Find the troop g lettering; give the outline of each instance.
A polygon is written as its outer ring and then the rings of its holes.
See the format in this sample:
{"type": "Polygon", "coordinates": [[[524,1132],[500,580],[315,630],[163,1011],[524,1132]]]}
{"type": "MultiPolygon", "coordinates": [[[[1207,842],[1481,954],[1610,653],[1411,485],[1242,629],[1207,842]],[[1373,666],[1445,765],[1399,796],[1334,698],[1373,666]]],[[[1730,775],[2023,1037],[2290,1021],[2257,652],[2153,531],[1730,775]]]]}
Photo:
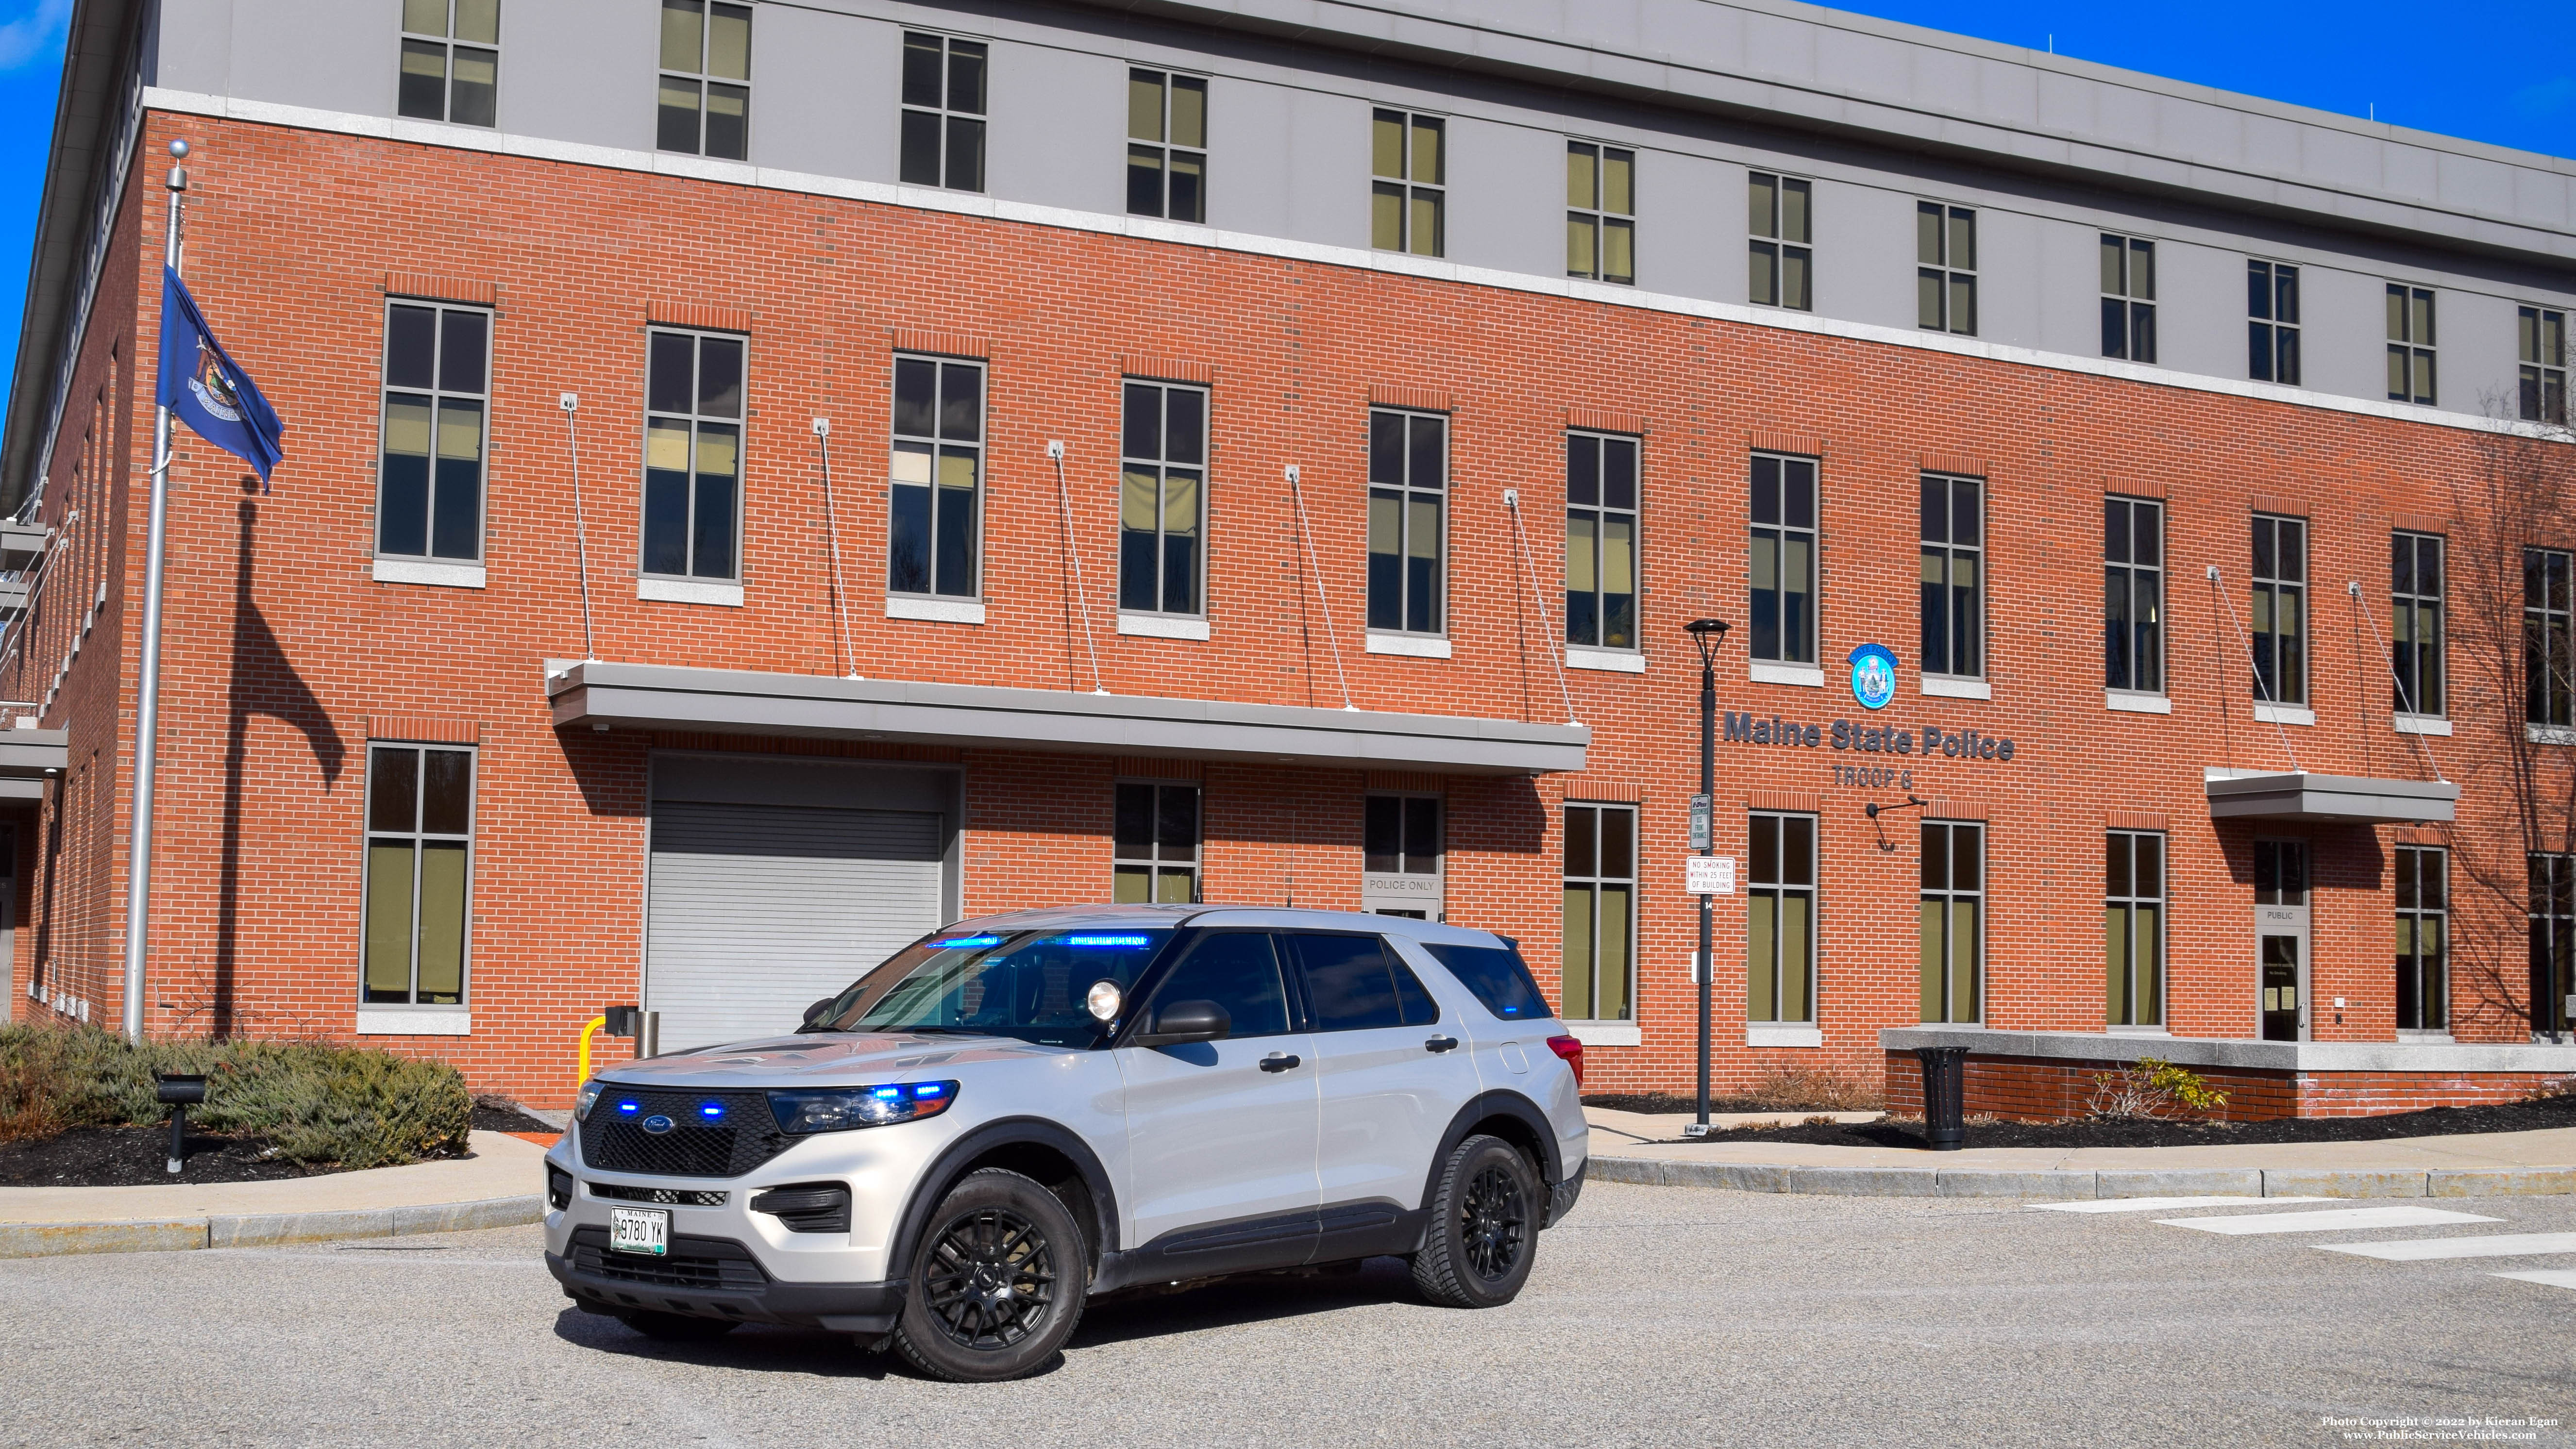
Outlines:
{"type": "Polygon", "coordinates": [[[2015,741],[1974,730],[1956,731],[1928,725],[1918,731],[1837,718],[1828,727],[1789,721],[1777,716],[1762,719],[1749,712],[1728,711],[1723,715],[1723,742],[1909,756],[2009,761],[2015,757],[2015,741]]]}

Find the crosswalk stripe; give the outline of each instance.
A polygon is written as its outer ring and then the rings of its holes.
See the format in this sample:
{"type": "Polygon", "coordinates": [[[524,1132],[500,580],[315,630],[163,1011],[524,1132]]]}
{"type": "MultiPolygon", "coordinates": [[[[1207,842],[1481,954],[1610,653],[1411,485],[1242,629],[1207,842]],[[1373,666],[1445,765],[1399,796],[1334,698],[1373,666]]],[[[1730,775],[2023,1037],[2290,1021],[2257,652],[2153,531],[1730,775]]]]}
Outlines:
{"type": "Polygon", "coordinates": [[[2409,1227],[2472,1222],[2493,1222],[2499,1219],[2448,1210],[2413,1206],[2387,1206],[2350,1209],[2157,1220],[2160,1224],[2230,1235],[2242,1235],[2409,1227]]]}
{"type": "Polygon", "coordinates": [[[2493,1273],[2489,1276],[2530,1282],[2576,1290],[2576,1269],[2545,1269],[2493,1273]]]}
{"type": "Polygon", "coordinates": [[[2349,1244],[2320,1244],[2322,1250],[2392,1261],[2422,1261],[2462,1258],[2576,1253],[2576,1233],[2538,1233],[2532,1234],[2488,1235],[2349,1244]]]}
{"type": "Polygon", "coordinates": [[[2084,1200],[2031,1204],[2037,1210],[2100,1214],[2172,1210],[2186,1208],[2242,1206],[2330,1201],[2322,1197],[2287,1196],[2266,1198],[2240,1195],[2215,1195],[2084,1200]]]}

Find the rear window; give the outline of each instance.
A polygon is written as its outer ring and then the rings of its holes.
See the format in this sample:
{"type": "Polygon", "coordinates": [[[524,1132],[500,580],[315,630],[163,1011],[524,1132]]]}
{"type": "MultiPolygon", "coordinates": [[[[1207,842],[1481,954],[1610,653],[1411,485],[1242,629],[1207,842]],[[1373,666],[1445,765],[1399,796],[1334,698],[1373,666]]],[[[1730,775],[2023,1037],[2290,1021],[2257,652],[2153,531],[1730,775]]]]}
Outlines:
{"type": "Polygon", "coordinates": [[[1507,1021],[1542,1020],[1554,1015],[1516,949],[1426,942],[1422,945],[1457,977],[1495,1017],[1507,1021]]]}

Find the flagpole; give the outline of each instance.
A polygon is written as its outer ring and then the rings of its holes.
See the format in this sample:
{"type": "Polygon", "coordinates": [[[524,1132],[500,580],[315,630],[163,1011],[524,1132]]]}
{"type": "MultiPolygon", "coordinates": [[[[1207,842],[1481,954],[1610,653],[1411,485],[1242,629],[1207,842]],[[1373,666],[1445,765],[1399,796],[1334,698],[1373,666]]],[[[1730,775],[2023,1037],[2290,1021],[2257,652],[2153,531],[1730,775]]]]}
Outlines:
{"type": "MultiPolygon", "coordinates": [[[[153,467],[151,472],[128,889],[126,906],[123,1017],[124,1035],[137,1045],[144,1040],[150,881],[166,543],[168,472],[171,460],[172,418],[166,402],[156,408],[153,467]]],[[[167,175],[168,211],[165,232],[165,266],[175,273],[182,267],[181,235],[187,179],[183,164],[189,144],[175,138],[168,147],[174,162],[167,175]]],[[[169,325],[165,306],[161,326],[169,325]]]]}

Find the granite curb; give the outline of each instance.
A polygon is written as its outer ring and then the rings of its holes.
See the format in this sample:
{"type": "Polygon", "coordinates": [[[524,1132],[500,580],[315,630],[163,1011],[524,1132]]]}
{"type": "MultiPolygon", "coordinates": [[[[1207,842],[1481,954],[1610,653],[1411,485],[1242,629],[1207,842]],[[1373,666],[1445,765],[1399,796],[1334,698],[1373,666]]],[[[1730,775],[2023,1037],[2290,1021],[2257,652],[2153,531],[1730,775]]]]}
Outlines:
{"type": "Polygon", "coordinates": [[[1649,1185],[1709,1187],[1743,1191],[1845,1196],[1990,1197],[2066,1199],[2220,1195],[2367,1198],[2471,1197],[2576,1194],[2576,1168],[2553,1167],[2404,1170],[2292,1168],[2190,1168],[2018,1169],[1887,1166],[1848,1167],[1676,1161],[1671,1159],[1593,1155],[1586,1165],[1587,1180],[1649,1185]]]}
{"type": "Polygon", "coordinates": [[[522,1225],[543,1220],[543,1197],[533,1194],[471,1201],[300,1213],[192,1216],[158,1220],[0,1224],[0,1259],[58,1255],[254,1247],[347,1239],[366,1239],[522,1225]]]}

